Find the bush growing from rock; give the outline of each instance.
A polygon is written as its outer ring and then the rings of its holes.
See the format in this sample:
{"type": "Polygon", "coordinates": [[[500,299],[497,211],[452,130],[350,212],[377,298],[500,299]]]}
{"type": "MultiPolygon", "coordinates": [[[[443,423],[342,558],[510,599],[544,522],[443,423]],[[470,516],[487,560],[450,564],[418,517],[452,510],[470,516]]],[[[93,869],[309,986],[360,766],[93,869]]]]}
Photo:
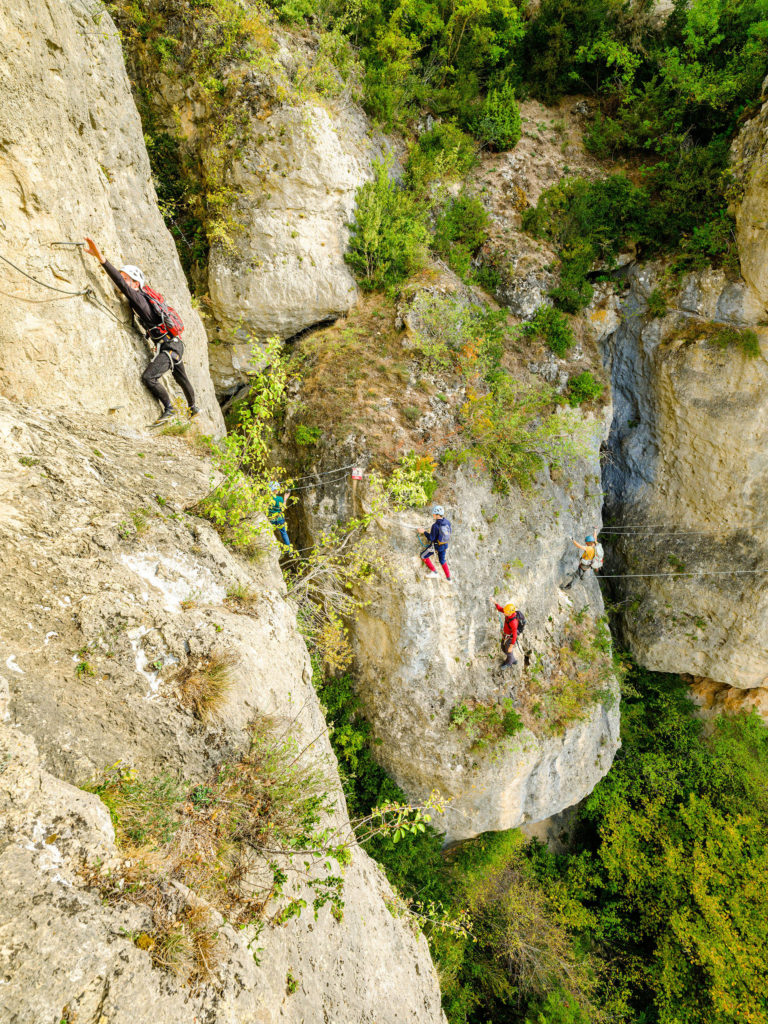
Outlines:
{"type": "Polygon", "coordinates": [[[578,406],[585,402],[596,401],[600,399],[604,391],[604,384],[595,378],[590,371],[585,371],[572,377],[568,383],[568,400],[572,406],[578,406]]]}
{"type": "Polygon", "coordinates": [[[433,244],[435,249],[456,273],[465,278],[469,274],[473,257],[484,241],[489,218],[481,201],[476,197],[468,195],[461,195],[448,201],[437,216],[433,244]]]}
{"type": "Polygon", "coordinates": [[[513,736],[523,729],[523,724],[510,698],[506,698],[499,703],[493,702],[484,703],[474,698],[467,698],[450,709],[450,728],[461,730],[466,736],[472,748],[480,749],[499,742],[505,738],[513,736]]]}
{"type": "Polygon", "coordinates": [[[514,88],[506,81],[500,89],[491,88],[484,99],[481,110],[473,124],[473,130],[477,137],[492,149],[499,151],[511,150],[521,138],[521,120],[519,108],[515,98],[514,88]]]}
{"type": "Polygon", "coordinates": [[[568,319],[563,312],[550,306],[540,306],[533,318],[523,326],[525,334],[528,338],[541,338],[556,355],[563,358],[574,342],[574,335],[568,319]]]}
{"type": "Polygon", "coordinates": [[[350,227],[350,243],[344,258],[354,271],[363,289],[372,290],[400,284],[403,280],[423,266],[426,260],[428,234],[422,214],[413,197],[389,176],[391,160],[374,164],[374,180],[363,185],[357,190],[355,218],[350,227]]]}
{"type": "Polygon", "coordinates": [[[573,313],[590,301],[593,292],[586,275],[601,261],[610,270],[623,246],[652,241],[649,233],[648,194],[622,174],[616,174],[602,180],[591,182],[581,178],[565,179],[541,194],[538,204],[523,213],[523,227],[534,235],[554,242],[561,254],[561,284],[549,292],[559,307],[573,313]]]}
{"type": "Polygon", "coordinates": [[[428,192],[430,184],[437,181],[441,183],[459,181],[465,177],[476,161],[477,157],[477,146],[474,140],[451,122],[444,122],[423,133],[410,151],[406,170],[410,187],[418,194],[428,192]]]}

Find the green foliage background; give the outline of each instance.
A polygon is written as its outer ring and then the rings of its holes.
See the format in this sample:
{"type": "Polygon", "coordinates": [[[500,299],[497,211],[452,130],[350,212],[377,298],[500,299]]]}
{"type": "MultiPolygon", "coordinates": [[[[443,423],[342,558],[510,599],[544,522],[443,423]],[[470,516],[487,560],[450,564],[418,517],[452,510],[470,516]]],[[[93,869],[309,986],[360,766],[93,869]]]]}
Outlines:
{"type": "MultiPolygon", "coordinates": [[[[537,1024],[731,1024],[768,1022],[768,875],[768,730],[756,715],[719,718],[708,736],[680,679],[631,667],[624,684],[621,747],[611,771],[580,808],[569,852],[557,855],[536,843],[527,844],[517,831],[487,834],[445,852],[432,830],[396,846],[389,837],[376,838],[368,850],[382,865],[391,883],[407,898],[438,905],[452,914],[467,913],[471,936],[424,925],[440,976],[445,1008],[450,1024],[487,1024],[490,1020],[537,1024]]],[[[318,691],[334,729],[332,735],[351,815],[362,815],[378,804],[404,797],[373,758],[370,728],[361,715],[352,677],[323,680],[317,676],[318,691]]]]}

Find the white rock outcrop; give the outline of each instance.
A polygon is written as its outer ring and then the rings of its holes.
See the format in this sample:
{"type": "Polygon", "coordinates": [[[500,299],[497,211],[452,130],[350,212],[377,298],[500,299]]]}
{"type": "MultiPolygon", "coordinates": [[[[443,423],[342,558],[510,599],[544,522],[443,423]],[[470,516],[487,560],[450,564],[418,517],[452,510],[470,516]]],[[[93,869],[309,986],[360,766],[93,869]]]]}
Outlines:
{"type": "Polygon", "coordinates": [[[140,121],[126,76],[119,36],[104,6],[97,0],[65,0],[51,5],[19,0],[0,9],[0,80],[3,92],[0,118],[3,158],[0,164],[0,254],[19,266],[19,271],[0,261],[0,392],[16,400],[87,413],[111,413],[116,422],[141,424],[157,416],[157,404],[141,383],[140,375],[150,356],[143,336],[126,324],[127,308],[97,263],[71,247],[56,247],[53,243],[93,236],[113,263],[140,264],[149,280],[180,313],[185,323],[186,365],[203,410],[202,420],[208,433],[221,433],[222,421],[209,376],[206,333],[194,309],[173,242],[158,209],[140,121]],[[71,293],[91,289],[92,296],[71,296],[51,291],[23,276],[20,269],[43,283],[71,293]]]}
{"type": "MultiPolygon", "coordinates": [[[[34,413],[0,399],[0,549],[2,560],[0,667],[0,821],[0,1019],[15,1024],[73,1019],[135,1024],[175,1024],[201,1018],[216,1024],[334,1021],[340,1024],[443,1024],[439,988],[425,940],[387,908],[394,897],[379,868],[357,847],[344,873],[344,914],[338,920],[325,905],[314,918],[311,908],[283,925],[237,928],[217,918],[223,951],[215,982],[195,992],[152,964],[151,955],[132,940],[153,927],[148,907],[117,899],[105,902],[84,865],[119,870],[125,855],[117,850],[108,813],[98,798],[73,786],[120,760],[146,778],[161,771],[202,782],[215,764],[243,750],[250,721],[266,718],[292,732],[309,763],[324,768],[333,802],[332,821],[344,830],[349,822],[304,643],[298,633],[273,550],[252,564],[232,556],[209,525],[183,512],[207,492],[210,468],[178,438],[137,439],[110,431],[108,421],[34,413]],[[231,686],[216,720],[203,725],[180,706],[173,681],[174,666],[216,650],[229,652],[236,660],[231,686]],[[250,608],[240,613],[225,596],[236,587],[251,587],[250,608]]],[[[181,886],[179,899],[199,899],[181,886]]]]}
{"type": "Polygon", "coordinates": [[[662,318],[650,319],[646,302],[658,279],[658,269],[650,266],[631,272],[632,287],[621,311],[622,325],[606,339],[606,359],[612,375],[614,418],[603,475],[608,506],[627,533],[616,538],[607,573],[635,574],[615,581],[622,598],[624,636],[640,664],[657,671],[688,673],[739,688],[765,686],[768,681],[768,594],[764,586],[768,565],[768,380],[768,329],[758,324],[763,312],[752,290],[742,282],[728,281],[720,270],[689,275],[662,318]],[[715,343],[719,331],[749,327],[756,333],[762,354],[749,359],[734,340],[722,347],[715,343]]]}
{"type": "MultiPolygon", "coordinates": [[[[768,262],[765,257],[768,247],[768,179],[765,174],[768,163],[768,100],[756,116],[748,121],[734,140],[731,150],[731,160],[733,173],[742,191],[734,205],[741,272],[745,280],[754,291],[764,310],[768,309],[768,262]]],[[[763,93],[767,89],[764,82],[763,93]]]]}
{"type": "Polygon", "coordinates": [[[225,335],[287,338],[306,328],[347,311],[357,299],[356,283],[343,259],[348,237],[347,223],[352,219],[356,189],[371,176],[372,147],[369,124],[361,111],[330,111],[324,107],[307,103],[301,106],[282,106],[262,122],[254,123],[241,154],[234,158],[229,183],[240,196],[231,214],[240,227],[232,235],[232,247],[214,246],[209,261],[209,289],[213,314],[225,335]]]}
{"type": "MultiPolygon", "coordinates": [[[[567,621],[586,606],[589,618],[599,617],[604,610],[597,581],[590,576],[566,593],[558,588],[575,569],[578,555],[569,538],[582,536],[600,524],[601,494],[597,450],[604,431],[603,422],[593,418],[593,456],[569,468],[566,486],[542,475],[530,491],[515,491],[507,496],[492,493],[488,478],[463,468],[439,496],[454,527],[449,559],[454,581],[427,576],[418,556],[422,544],[414,531],[429,528],[430,513],[404,513],[377,521],[371,529],[373,546],[392,571],[365,594],[368,603],[353,628],[357,693],[374,731],[374,754],[412,800],[423,801],[436,789],[449,803],[436,824],[451,841],[544,819],[583,799],[608,771],[619,744],[618,686],[613,678],[605,685],[605,692],[578,707],[563,732],[551,729],[528,713],[537,701],[534,676],[547,676],[557,659],[567,621]],[[494,704],[513,694],[528,729],[481,749],[473,748],[462,730],[451,726],[451,710],[467,699],[494,704]],[[497,602],[513,601],[526,615],[527,625],[520,642],[517,668],[505,676],[499,672],[500,619],[489,600],[492,594],[497,602]]],[[[349,485],[342,480],[303,495],[303,528],[311,533],[344,514],[349,485]]]]}

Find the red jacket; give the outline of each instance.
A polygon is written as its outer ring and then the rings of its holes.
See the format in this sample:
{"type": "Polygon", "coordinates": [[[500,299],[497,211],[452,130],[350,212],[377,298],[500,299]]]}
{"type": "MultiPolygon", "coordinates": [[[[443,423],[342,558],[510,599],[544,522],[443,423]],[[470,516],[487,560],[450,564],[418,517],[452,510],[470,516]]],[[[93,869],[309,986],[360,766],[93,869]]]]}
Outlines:
{"type": "MultiPolygon", "coordinates": [[[[510,616],[505,615],[503,629],[503,633],[512,637],[512,644],[516,643],[518,630],[517,612],[510,616]]],[[[496,610],[502,613],[504,610],[502,605],[495,604],[496,610]]]]}

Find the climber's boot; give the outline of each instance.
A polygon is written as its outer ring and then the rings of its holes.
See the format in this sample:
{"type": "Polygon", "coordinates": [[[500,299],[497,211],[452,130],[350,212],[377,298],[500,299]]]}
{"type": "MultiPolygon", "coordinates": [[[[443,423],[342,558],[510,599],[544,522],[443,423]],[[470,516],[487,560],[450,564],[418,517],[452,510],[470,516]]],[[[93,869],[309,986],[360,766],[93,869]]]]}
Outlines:
{"type": "Polygon", "coordinates": [[[164,424],[174,419],[176,415],[175,411],[173,407],[170,407],[165,409],[157,419],[149,426],[156,426],[164,424]]]}
{"type": "Polygon", "coordinates": [[[516,664],[517,664],[517,660],[510,650],[507,655],[505,660],[501,664],[501,669],[505,669],[510,668],[516,664]]]}

